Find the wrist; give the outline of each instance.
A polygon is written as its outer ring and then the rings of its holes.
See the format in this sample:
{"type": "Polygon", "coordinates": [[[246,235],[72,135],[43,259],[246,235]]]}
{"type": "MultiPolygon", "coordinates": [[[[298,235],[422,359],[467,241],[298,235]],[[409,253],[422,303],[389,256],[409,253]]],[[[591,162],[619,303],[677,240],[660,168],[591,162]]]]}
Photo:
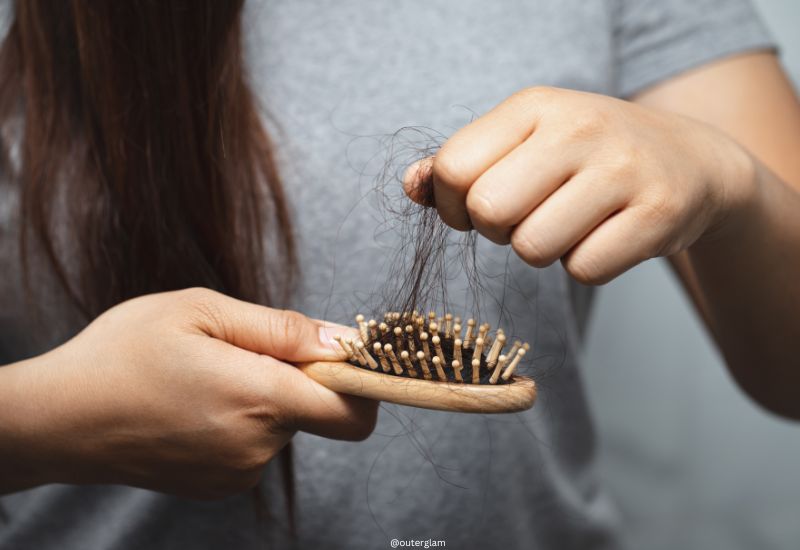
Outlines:
{"type": "Polygon", "coordinates": [[[757,160],[739,144],[726,136],[722,136],[722,150],[713,157],[717,159],[717,163],[712,163],[710,178],[716,191],[717,206],[708,226],[695,244],[702,247],[706,243],[715,242],[740,233],[741,229],[752,219],[752,213],[758,209],[761,202],[762,170],[757,160]]]}
{"type": "Polygon", "coordinates": [[[50,477],[54,472],[44,464],[44,458],[40,450],[40,441],[44,434],[39,433],[38,425],[41,421],[35,417],[42,412],[36,405],[38,398],[29,391],[36,385],[31,383],[31,365],[35,360],[27,360],[0,368],[0,434],[0,492],[8,492],[36,486],[53,481],[50,477]]]}
{"type": "Polygon", "coordinates": [[[55,377],[61,367],[54,351],[37,357],[0,368],[0,447],[0,492],[11,492],[50,483],[79,483],[89,481],[78,469],[80,461],[76,455],[75,437],[70,428],[70,413],[63,408],[70,400],[70,389],[55,377]]]}

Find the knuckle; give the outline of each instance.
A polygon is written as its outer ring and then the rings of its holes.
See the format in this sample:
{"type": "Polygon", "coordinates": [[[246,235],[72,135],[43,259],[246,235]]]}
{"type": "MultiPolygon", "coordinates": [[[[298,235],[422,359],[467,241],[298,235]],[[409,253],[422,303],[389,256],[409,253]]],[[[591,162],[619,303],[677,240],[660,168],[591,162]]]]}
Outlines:
{"type": "Polygon", "coordinates": [[[446,188],[459,189],[466,187],[470,184],[468,172],[463,159],[455,152],[446,143],[434,158],[432,170],[436,184],[446,188]]]}
{"type": "Polygon", "coordinates": [[[571,117],[569,125],[565,135],[570,141],[580,141],[598,138],[605,131],[606,123],[604,113],[596,110],[582,110],[577,112],[571,117]]]}
{"type": "Polygon", "coordinates": [[[187,314],[189,319],[201,324],[210,324],[217,328],[223,336],[223,338],[227,338],[227,330],[228,322],[218,301],[219,293],[206,288],[197,287],[179,291],[179,297],[181,301],[181,310],[187,314]]]}
{"type": "Polygon", "coordinates": [[[542,240],[533,238],[526,232],[517,230],[512,233],[511,238],[511,245],[513,250],[527,263],[535,267],[544,267],[551,264],[556,259],[551,257],[551,254],[542,240]]]}
{"type": "Polygon", "coordinates": [[[528,101],[532,100],[539,101],[547,100],[552,98],[559,93],[558,88],[543,85],[541,86],[534,86],[525,88],[516,93],[512,96],[520,99],[524,101],[528,101]]]}
{"type": "Polygon", "coordinates": [[[176,295],[181,299],[188,303],[206,302],[213,300],[218,293],[210,289],[203,287],[190,287],[176,292],[176,295]]]}
{"type": "Polygon", "coordinates": [[[555,87],[545,86],[535,86],[522,89],[512,95],[506,102],[512,106],[516,114],[521,117],[532,116],[536,116],[540,114],[550,106],[559,100],[566,92],[555,87]]]}
{"type": "Polygon", "coordinates": [[[653,225],[660,224],[677,217],[681,209],[676,199],[668,193],[661,191],[649,192],[649,194],[636,210],[640,223],[647,225],[653,225]]]}
{"type": "Polygon", "coordinates": [[[603,166],[607,169],[608,176],[614,179],[617,184],[639,184],[641,180],[641,174],[647,171],[644,167],[642,155],[641,151],[632,143],[620,140],[612,145],[604,154],[602,158],[603,162],[603,166]]]}
{"type": "Polygon", "coordinates": [[[179,305],[191,311],[195,311],[203,313],[212,313],[216,314],[218,311],[216,304],[217,293],[209,289],[200,287],[193,287],[175,292],[175,296],[179,305]]]}
{"type": "Polygon", "coordinates": [[[471,192],[467,195],[466,202],[466,206],[468,215],[475,225],[491,228],[503,226],[504,222],[503,218],[500,212],[496,207],[490,197],[483,193],[475,192],[471,192]]]}
{"type": "Polygon", "coordinates": [[[598,285],[603,284],[608,281],[608,275],[602,267],[600,262],[590,253],[572,254],[564,260],[564,266],[567,271],[574,279],[583,284],[588,285],[598,285]]]}
{"type": "Polygon", "coordinates": [[[270,316],[270,327],[269,325],[271,339],[277,354],[285,355],[288,352],[294,351],[305,332],[304,331],[309,321],[303,314],[292,310],[277,310],[275,315],[270,316]]]}
{"type": "Polygon", "coordinates": [[[641,151],[634,144],[628,141],[624,141],[624,142],[616,144],[615,151],[615,164],[618,170],[626,174],[634,172],[639,168],[641,161],[641,151]]]}

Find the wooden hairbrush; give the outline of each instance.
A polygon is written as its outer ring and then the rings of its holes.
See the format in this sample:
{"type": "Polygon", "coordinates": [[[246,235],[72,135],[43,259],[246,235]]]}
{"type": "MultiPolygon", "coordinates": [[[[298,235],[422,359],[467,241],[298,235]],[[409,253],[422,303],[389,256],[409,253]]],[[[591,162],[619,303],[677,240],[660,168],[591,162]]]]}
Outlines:
{"type": "Polygon", "coordinates": [[[475,319],[469,319],[462,339],[460,318],[447,314],[439,318],[433,311],[427,317],[416,312],[388,312],[380,324],[374,320],[366,321],[362,314],[356,317],[360,338],[352,340],[335,339],[348,355],[348,362],[315,362],[298,365],[308,376],[334,391],[378,400],[436,410],[485,413],[502,413],[522,411],[531,408],[536,398],[536,386],[532,379],[514,373],[529,348],[529,344],[516,341],[507,355],[502,353],[507,338],[500,328],[491,336],[489,323],[476,327],[475,319]]]}

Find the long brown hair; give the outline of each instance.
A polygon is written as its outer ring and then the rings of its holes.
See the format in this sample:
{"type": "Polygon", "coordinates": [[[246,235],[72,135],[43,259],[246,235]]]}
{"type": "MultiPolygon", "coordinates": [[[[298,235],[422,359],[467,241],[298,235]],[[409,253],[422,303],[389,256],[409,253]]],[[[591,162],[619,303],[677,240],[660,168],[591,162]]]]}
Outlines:
{"type": "MultiPolygon", "coordinates": [[[[26,0],[18,3],[0,54],[0,116],[4,175],[18,184],[21,198],[20,251],[26,276],[41,257],[87,321],[114,304],[136,295],[200,285],[246,300],[275,305],[286,299],[296,272],[296,261],[288,211],[269,142],[243,68],[241,30],[242,0],[26,0]]],[[[282,456],[286,496],[293,525],[290,454],[288,446],[282,456]]]]}
{"type": "Polygon", "coordinates": [[[127,298],[147,293],[201,285],[247,300],[270,304],[280,300],[289,290],[296,262],[288,212],[268,139],[243,69],[241,34],[242,1],[201,0],[69,1],[27,0],[18,4],[0,55],[0,125],[21,120],[19,171],[16,176],[21,192],[23,266],[29,269],[31,247],[37,245],[66,293],[88,318],[127,298]]]}

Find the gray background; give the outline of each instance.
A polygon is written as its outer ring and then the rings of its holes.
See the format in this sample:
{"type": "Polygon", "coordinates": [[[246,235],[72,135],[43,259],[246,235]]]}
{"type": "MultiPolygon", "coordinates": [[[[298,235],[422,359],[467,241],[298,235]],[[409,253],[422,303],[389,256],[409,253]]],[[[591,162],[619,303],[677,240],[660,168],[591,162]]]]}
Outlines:
{"type": "MultiPolygon", "coordinates": [[[[601,438],[601,471],[608,487],[617,500],[633,548],[657,550],[692,549],[800,549],[800,423],[785,422],[767,414],[747,399],[733,383],[685,296],[664,261],[652,261],[630,272],[599,291],[589,331],[584,361],[590,396],[601,438]]],[[[800,77],[800,3],[796,0],[760,0],[755,3],[781,47],[781,60],[798,88],[800,77]]]]}

